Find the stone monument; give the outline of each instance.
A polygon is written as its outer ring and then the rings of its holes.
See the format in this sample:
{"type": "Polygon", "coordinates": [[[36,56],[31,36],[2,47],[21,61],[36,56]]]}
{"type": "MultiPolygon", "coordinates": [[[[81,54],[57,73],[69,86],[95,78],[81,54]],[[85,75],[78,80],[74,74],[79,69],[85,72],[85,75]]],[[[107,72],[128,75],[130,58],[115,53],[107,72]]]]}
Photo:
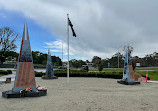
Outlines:
{"type": "Polygon", "coordinates": [[[131,48],[133,47],[127,46],[125,49],[126,54],[125,55],[125,60],[124,64],[123,77],[120,81],[117,82],[119,83],[129,85],[141,84],[139,83],[141,82],[136,81],[137,76],[138,77],[135,73],[133,69],[131,58],[131,53],[133,49],[131,48]]]}
{"type": "Polygon", "coordinates": [[[47,94],[47,90],[38,90],[36,87],[35,77],[34,70],[32,55],[30,44],[29,36],[28,31],[27,25],[24,25],[24,27],[22,39],[20,52],[18,60],[18,64],[15,78],[14,85],[13,89],[8,91],[2,92],[2,96],[6,98],[10,98],[27,97],[32,97],[43,96],[47,94]],[[20,94],[23,92],[25,92],[25,94],[20,94]]]}
{"type": "Polygon", "coordinates": [[[58,79],[58,77],[54,76],[53,66],[51,57],[50,50],[48,50],[47,63],[46,68],[46,72],[45,76],[42,77],[42,79],[58,79]]]}

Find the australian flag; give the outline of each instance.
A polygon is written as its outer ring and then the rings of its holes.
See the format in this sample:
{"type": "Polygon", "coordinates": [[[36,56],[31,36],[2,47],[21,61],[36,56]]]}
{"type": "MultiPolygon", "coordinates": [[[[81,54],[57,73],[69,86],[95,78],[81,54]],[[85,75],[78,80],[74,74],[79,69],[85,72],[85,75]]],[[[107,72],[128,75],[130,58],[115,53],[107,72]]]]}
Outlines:
{"type": "Polygon", "coordinates": [[[76,34],[73,28],[73,26],[69,18],[68,19],[68,23],[71,28],[73,36],[76,37],[76,34]]]}

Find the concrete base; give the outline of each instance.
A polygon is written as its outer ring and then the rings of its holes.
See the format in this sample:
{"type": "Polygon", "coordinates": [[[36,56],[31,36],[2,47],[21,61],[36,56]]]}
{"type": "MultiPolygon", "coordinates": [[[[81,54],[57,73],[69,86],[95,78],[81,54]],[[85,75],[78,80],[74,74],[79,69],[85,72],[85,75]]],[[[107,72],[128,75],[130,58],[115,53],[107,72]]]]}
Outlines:
{"type": "Polygon", "coordinates": [[[21,96],[20,92],[18,93],[16,93],[11,90],[7,91],[2,92],[2,97],[7,98],[15,98],[28,97],[38,97],[47,95],[47,90],[38,90],[36,93],[35,91],[31,92],[26,92],[24,96],[21,96]]]}
{"type": "Polygon", "coordinates": [[[58,77],[56,76],[52,76],[54,77],[42,77],[42,79],[58,79],[58,77]]]}
{"type": "Polygon", "coordinates": [[[133,82],[120,81],[117,81],[118,83],[126,85],[136,85],[141,83],[137,81],[133,82]]]}

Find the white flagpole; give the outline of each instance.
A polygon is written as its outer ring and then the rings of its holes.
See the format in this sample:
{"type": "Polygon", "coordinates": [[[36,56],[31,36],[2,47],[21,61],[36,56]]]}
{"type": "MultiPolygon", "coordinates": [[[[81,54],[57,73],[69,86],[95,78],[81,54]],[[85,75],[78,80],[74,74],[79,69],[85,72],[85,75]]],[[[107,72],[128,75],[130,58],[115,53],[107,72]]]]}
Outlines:
{"type": "Polygon", "coordinates": [[[67,54],[68,52],[67,59],[68,59],[67,64],[67,83],[69,83],[69,21],[68,20],[69,14],[67,14],[67,54]]]}
{"type": "Polygon", "coordinates": [[[119,67],[119,53],[118,55],[118,69],[119,67]]]}
{"type": "Polygon", "coordinates": [[[62,69],[63,67],[63,40],[62,42],[62,69]]]}

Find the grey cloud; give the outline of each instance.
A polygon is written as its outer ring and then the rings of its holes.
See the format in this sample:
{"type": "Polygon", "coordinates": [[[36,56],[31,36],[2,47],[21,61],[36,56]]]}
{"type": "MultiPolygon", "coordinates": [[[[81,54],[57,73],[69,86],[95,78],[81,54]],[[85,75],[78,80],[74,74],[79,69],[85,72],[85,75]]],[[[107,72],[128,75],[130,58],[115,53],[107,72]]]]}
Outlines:
{"type": "MultiPolygon", "coordinates": [[[[88,1],[82,0],[64,0],[60,1],[52,0],[33,0],[35,1],[27,0],[28,1],[20,0],[16,0],[12,1],[8,0],[0,0],[0,7],[6,10],[19,12],[24,14],[27,17],[33,19],[37,23],[42,26],[47,27],[53,34],[66,43],[66,33],[67,23],[66,14],[68,13],[70,14],[70,18],[74,26],[77,35],[76,39],[70,36],[70,45],[72,53],[78,57],[86,59],[90,59],[95,55],[103,57],[103,58],[110,57],[118,51],[122,50],[124,45],[128,45],[129,44],[133,46],[134,50],[133,55],[143,56],[146,54],[151,53],[157,50],[158,36],[157,38],[158,33],[157,28],[158,30],[158,22],[157,24],[158,17],[157,13],[158,9],[157,5],[158,1],[150,0],[131,0],[133,1],[127,0],[86,0],[88,1]]],[[[71,36],[71,30],[70,33],[71,36]]]]}

